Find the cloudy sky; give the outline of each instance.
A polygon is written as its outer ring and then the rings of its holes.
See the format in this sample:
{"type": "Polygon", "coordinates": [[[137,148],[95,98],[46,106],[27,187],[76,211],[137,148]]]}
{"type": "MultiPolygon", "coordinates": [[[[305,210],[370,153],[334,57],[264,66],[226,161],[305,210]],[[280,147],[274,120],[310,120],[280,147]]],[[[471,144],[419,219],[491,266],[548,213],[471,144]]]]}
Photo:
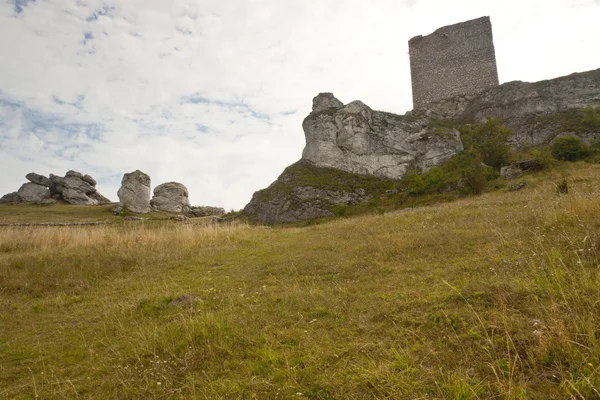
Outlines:
{"type": "Polygon", "coordinates": [[[178,181],[189,187],[191,204],[243,208],[254,191],[268,186],[286,166],[299,159],[305,142],[301,122],[310,111],[312,99],[317,93],[331,91],[344,103],[359,99],[373,108],[402,114],[412,108],[407,40],[414,36],[429,34],[438,27],[486,15],[491,16],[500,82],[515,80],[535,81],[600,67],[600,0],[453,0],[0,0],[0,195],[17,190],[28,172],[64,174],[70,168],[96,177],[100,192],[114,201],[123,173],[139,169],[151,175],[153,187],[166,181],[178,181]]]}

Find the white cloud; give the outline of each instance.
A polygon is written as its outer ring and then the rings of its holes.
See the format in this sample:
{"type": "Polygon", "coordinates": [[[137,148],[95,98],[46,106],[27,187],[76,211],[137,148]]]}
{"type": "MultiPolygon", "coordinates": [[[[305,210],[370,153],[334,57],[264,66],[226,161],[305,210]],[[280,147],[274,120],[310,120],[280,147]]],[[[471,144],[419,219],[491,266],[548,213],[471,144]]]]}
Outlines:
{"type": "Polygon", "coordinates": [[[0,4],[0,193],[16,190],[27,172],[62,173],[71,168],[97,177],[101,192],[115,201],[122,174],[138,168],[150,174],[154,185],[174,179],[188,186],[193,204],[212,204],[241,209],[254,191],[267,186],[286,166],[299,158],[304,144],[301,122],[310,110],[312,97],[321,91],[332,91],[345,103],[359,98],[374,108],[401,113],[411,108],[410,75],[406,43],[412,36],[430,33],[438,27],[484,15],[491,15],[501,81],[545,79],[600,67],[600,53],[595,51],[600,28],[596,21],[598,0],[455,1],[329,0],[310,2],[303,0],[175,0],[167,2],[159,0],[15,0],[0,4]]]}

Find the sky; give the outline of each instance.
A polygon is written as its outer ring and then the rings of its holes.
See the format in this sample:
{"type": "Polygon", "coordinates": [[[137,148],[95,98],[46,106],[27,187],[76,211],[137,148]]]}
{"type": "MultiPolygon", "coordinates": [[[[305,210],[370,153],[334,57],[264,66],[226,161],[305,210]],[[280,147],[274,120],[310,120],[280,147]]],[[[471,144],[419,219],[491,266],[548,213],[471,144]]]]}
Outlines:
{"type": "Polygon", "coordinates": [[[312,0],[0,0],[0,195],[18,190],[28,172],[62,175],[70,169],[94,176],[99,192],[116,202],[122,174],[139,169],[150,175],[153,187],[172,180],[188,186],[192,205],[213,205],[235,210],[243,208],[256,190],[267,187],[287,166],[300,159],[305,142],[301,124],[311,110],[312,98],[321,92],[333,92],[344,104],[359,99],[374,109],[402,114],[412,108],[408,40],[415,35],[427,35],[439,27],[483,16],[491,17],[500,83],[516,80],[535,81],[600,68],[600,0],[312,0]]]}

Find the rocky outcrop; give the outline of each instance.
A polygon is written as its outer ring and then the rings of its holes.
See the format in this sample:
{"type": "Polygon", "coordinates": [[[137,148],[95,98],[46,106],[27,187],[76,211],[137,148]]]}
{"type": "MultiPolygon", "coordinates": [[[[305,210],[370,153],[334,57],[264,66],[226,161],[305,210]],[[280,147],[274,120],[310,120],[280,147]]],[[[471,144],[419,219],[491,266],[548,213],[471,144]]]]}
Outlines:
{"type": "Polygon", "coordinates": [[[264,223],[274,223],[293,222],[302,220],[333,216],[335,215],[332,206],[342,206],[363,203],[369,200],[370,196],[367,196],[364,191],[350,192],[320,189],[309,187],[295,187],[289,192],[274,192],[274,196],[267,198],[261,198],[261,196],[255,194],[250,202],[244,209],[244,213],[255,216],[260,221],[264,223]]]}
{"type": "Polygon", "coordinates": [[[319,112],[333,108],[338,108],[343,107],[344,104],[341,101],[334,97],[333,93],[321,93],[313,98],[313,102],[312,109],[313,112],[319,112]]]}
{"type": "MultiPolygon", "coordinates": [[[[455,127],[482,121],[490,117],[499,119],[514,132],[509,143],[516,148],[550,143],[554,137],[565,134],[574,134],[588,143],[600,139],[600,130],[595,123],[573,132],[582,121],[583,109],[588,106],[600,105],[600,69],[535,83],[511,82],[488,89],[478,94],[457,97],[427,104],[424,108],[412,111],[403,116],[373,110],[362,102],[356,101],[344,105],[330,93],[321,93],[313,99],[313,109],[303,122],[306,145],[302,154],[302,162],[318,168],[328,168],[366,176],[397,180],[405,176],[409,169],[424,171],[444,163],[463,150],[459,133],[455,127]]],[[[315,187],[306,184],[306,180],[290,180],[287,170],[268,188],[256,193],[243,211],[263,222],[284,222],[333,215],[335,207],[362,201],[368,197],[353,191],[335,190],[336,185],[315,187]]],[[[514,179],[521,171],[536,167],[525,161],[503,169],[503,176],[514,179]]]]}
{"type": "Polygon", "coordinates": [[[273,223],[292,222],[301,220],[332,216],[336,215],[336,210],[341,210],[344,206],[365,203],[371,199],[371,195],[359,186],[372,186],[374,181],[379,181],[379,179],[370,177],[363,177],[349,173],[334,173],[330,168],[321,168],[306,160],[301,160],[287,168],[269,187],[254,194],[251,201],[243,210],[244,214],[248,215],[264,223],[273,223]]]}
{"type": "Polygon", "coordinates": [[[183,184],[175,182],[168,182],[157,186],[154,190],[154,194],[150,203],[151,206],[154,210],[175,213],[181,213],[189,211],[190,207],[188,189],[183,184]]]}
{"type": "Polygon", "coordinates": [[[19,196],[17,192],[14,192],[6,194],[0,198],[0,204],[20,203],[22,200],[20,196],[19,196]]]}
{"type": "Polygon", "coordinates": [[[78,172],[73,171],[69,171],[62,177],[52,174],[47,177],[33,172],[26,175],[26,177],[30,182],[23,185],[18,192],[9,194],[2,197],[0,203],[7,203],[30,202],[44,204],[53,204],[46,200],[51,197],[57,200],[63,200],[72,204],[79,205],[90,205],[107,204],[111,201],[98,192],[95,186],[96,182],[90,175],[83,175],[78,172]]]}
{"type": "Polygon", "coordinates": [[[219,216],[225,214],[225,210],[220,207],[204,206],[192,206],[187,213],[191,216],[196,217],[215,216],[219,216]]]}
{"type": "Polygon", "coordinates": [[[317,166],[334,168],[348,172],[390,179],[401,179],[410,168],[417,168],[423,171],[442,164],[456,154],[460,153],[463,149],[459,134],[455,129],[432,127],[427,119],[409,118],[389,113],[375,111],[360,101],[354,101],[344,106],[328,92],[317,96],[313,101],[313,110],[303,123],[303,127],[306,139],[306,146],[303,151],[302,158],[311,162],[317,166]]]}
{"type": "Polygon", "coordinates": [[[50,191],[47,187],[29,182],[31,183],[26,183],[21,186],[17,193],[20,198],[22,202],[39,202],[43,200],[51,197],[50,191]]]}
{"type": "MultiPolygon", "coordinates": [[[[517,81],[509,82],[489,89],[477,95],[456,97],[428,104],[424,110],[408,113],[414,117],[422,117],[430,119],[449,119],[467,121],[479,121],[487,117],[498,118],[514,131],[510,142],[516,148],[547,144],[563,129],[570,129],[561,126],[570,111],[582,109],[589,105],[600,105],[600,69],[589,71],[533,83],[517,81]]],[[[576,132],[575,134],[588,143],[600,137],[600,132],[576,132]]]]}
{"type": "Polygon", "coordinates": [[[130,173],[125,173],[122,179],[120,188],[117,193],[121,205],[126,206],[131,212],[140,213],[148,213],[152,211],[150,204],[151,180],[148,175],[139,170],[137,170],[130,173]]]}
{"type": "Polygon", "coordinates": [[[27,173],[26,177],[29,181],[38,185],[44,186],[50,189],[51,192],[56,192],[55,185],[49,178],[39,174],[31,172],[33,173],[27,173]]]}
{"type": "Polygon", "coordinates": [[[72,204],[83,205],[94,205],[110,203],[110,200],[101,195],[95,188],[96,181],[88,175],[84,175],[75,171],[68,171],[64,178],[55,178],[57,190],[61,193],[63,200],[64,200],[72,204]],[[84,177],[88,177],[92,179],[84,179],[84,177]]]}

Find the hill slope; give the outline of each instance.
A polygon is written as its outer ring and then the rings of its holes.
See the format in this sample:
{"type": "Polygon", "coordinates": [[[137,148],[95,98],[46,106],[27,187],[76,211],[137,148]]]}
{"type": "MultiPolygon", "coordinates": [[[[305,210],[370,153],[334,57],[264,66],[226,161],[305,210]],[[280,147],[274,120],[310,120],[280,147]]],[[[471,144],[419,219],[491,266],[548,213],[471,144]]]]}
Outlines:
{"type": "Polygon", "coordinates": [[[529,398],[597,398],[600,385],[600,278],[598,274],[600,257],[600,166],[578,163],[528,176],[528,187],[518,192],[502,191],[397,213],[349,218],[309,227],[264,229],[247,225],[203,228],[178,224],[144,224],[75,228],[0,228],[0,398],[244,398],[321,399],[418,398],[439,399],[529,398]],[[168,305],[170,300],[185,293],[195,296],[199,302],[181,308],[168,305]],[[556,187],[565,178],[569,194],[558,194],[556,187]]]}

